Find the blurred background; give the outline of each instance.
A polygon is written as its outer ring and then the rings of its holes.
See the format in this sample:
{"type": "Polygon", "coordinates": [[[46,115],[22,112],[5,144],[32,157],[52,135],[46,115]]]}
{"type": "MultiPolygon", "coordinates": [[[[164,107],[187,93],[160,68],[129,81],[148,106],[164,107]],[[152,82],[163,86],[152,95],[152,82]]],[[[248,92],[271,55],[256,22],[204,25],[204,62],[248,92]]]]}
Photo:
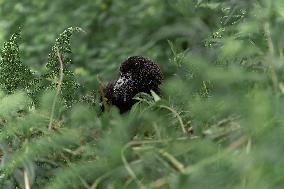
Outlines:
{"type": "Polygon", "coordinates": [[[26,0],[19,1],[15,0],[0,1],[0,44],[9,39],[10,35],[16,31],[20,26],[22,31],[21,51],[23,62],[36,70],[42,70],[47,61],[47,56],[57,36],[67,28],[71,26],[77,26],[83,29],[86,33],[81,33],[74,37],[72,42],[74,70],[81,83],[88,89],[93,88],[96,83],[96,77],[98,73],[104,80],[113,79],[119,64],[129,56],[138,55],[147,56],[159,63],[166,75],[173,73],[172,65],[167,63],[172,53],[168,40],[174,43],[176,48],[180,51],[193,48],[197,50],[204,45],[204,39],[221,26],[221,21],[217,14],[222,15],[222,10],[218,13],[213,13],[214,4],[211,6],[203,6],[206,1],[188,1],[180,0],[176,1],[168,0],[155,1],[149,0],[142,0],[138,1],[128,0],[121,1],[109,0],[83,0],[79,1],[73,0],[54,0],[48,1],[26,0]]]}

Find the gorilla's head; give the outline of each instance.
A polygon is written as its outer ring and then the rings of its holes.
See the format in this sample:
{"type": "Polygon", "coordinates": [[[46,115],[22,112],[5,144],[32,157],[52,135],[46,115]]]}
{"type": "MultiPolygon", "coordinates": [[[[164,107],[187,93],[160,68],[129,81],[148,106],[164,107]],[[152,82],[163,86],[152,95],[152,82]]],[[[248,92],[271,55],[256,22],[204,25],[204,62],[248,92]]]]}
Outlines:
{"type": "Polygon", "coordinates": [[[163,75],[158,65],[149,59],[141,56],[132,56],[122,63],[119,69],[119,77],[114,81],[109,83],[104,90],[104,94],[109,104],[117,106],[122,113],[130,109],[135,102],[136,101],[132,99],[135,95],[141,92],[144,92],[149,94],[151,89],[152,90],[159,94],[159,86],[163,79],[163,75]]]}

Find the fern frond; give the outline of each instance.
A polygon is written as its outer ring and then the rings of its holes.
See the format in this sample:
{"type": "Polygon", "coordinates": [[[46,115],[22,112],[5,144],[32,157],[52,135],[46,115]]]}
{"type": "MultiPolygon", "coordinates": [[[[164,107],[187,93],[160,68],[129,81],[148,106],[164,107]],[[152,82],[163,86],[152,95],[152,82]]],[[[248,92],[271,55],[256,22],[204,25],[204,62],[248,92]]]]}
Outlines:
{"type": "Polygon", "coordinates": [[[63,75],[63,80],[62,84],[61,92],[65,100],[67,105],[69,106],[78,100],[78,94],[77,90],[79,86],[79,85],[76,81],[73,71],[71,71],[71,61],[72,63],[71,55],[72,51],[71,50],[71,37],[75,32],[79,32],[83,30],[82,29],[77,27],[70,27],[62,33],[60,35],[56,40],[55,44],[52,48],[48,58],[48,62],[46,66],[47,70],[47,74],[44,76],[51,81],[51,87],[53,86],[61,85],[59,82],[60,74],[60,69],[62,69],[63,75]],[[60,66],[59,62],[59,58],[61,62],[62,60],[63,65],[60,66]],[[59,55],[61,57],[58,57],[58,53],[59,55]]]}
{"type": "Polygon", "coordinates": [[[20,57],[19,44],[20,37],[20,33],[19,31],[14,34],[11,37],[9,41],[4,43],[4,47],[1,51],[1,56],[2,58],[0,62],[0,84],[1,88],[5,90],[9,93],[11,93],[19,89],[27,89],[30,87],[30,83],[33,79],[33,74],[26,65],[23,64],[20,57]]]}

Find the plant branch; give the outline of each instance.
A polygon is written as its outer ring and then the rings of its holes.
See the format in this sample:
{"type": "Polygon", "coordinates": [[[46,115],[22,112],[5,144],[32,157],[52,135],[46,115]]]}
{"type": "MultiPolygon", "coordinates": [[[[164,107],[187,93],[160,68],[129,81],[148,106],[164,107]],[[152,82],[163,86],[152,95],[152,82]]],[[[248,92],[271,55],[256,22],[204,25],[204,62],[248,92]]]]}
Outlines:
{"type": "Polygon", "coordinates": [[[173,116],[176,116],[180,124],[180,126],[182,130],[182,131],[185,135],[187,132],[185,128],[185,126],[181,117],[177,111],[169,107],[164,105],[161,105],[158,107],[166,109],[170,111],[175,115],[173,116]]]}
{"type": "Polygon", "coordinates": [[[24,172],[24,179],[25,189],[30,189],[30,185],[29,180],[26,169],[24,172]]]}
{"type": "Polygon", "coordinates": [[[59,73],[59,79],[58,81],[56,93],[53,101],[51,113],[50,118],[49,124],[48,128],[51,129],[52,129],[52,128],[54,113],[56,105],[57,99],[60,93],[62,86],[64,75],[64,66],[63,66],[64,64],[58,47],[56,47],[56,51],[58,58],[60,66],[59,73]]]}

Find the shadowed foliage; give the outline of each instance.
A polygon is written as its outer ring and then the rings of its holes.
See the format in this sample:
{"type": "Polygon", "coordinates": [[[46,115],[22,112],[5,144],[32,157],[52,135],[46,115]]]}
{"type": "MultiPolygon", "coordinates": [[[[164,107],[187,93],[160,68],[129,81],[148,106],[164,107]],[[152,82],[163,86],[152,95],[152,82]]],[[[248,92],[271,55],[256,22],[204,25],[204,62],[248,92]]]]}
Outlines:
{"type": "Polygon", "coordinates": [[[174,0],[142,0],[138,1],[128,0],[68,0],[52,1],[10,0],[0,2],[0,40],[1,47],[0,77],[0,189],[108,189],[113,188],[210,189],[220,188],[225,189],[282,189],[284,185],[284,150],[283,146],[284,124],[284,31],[283,0],[174,0]]]}

